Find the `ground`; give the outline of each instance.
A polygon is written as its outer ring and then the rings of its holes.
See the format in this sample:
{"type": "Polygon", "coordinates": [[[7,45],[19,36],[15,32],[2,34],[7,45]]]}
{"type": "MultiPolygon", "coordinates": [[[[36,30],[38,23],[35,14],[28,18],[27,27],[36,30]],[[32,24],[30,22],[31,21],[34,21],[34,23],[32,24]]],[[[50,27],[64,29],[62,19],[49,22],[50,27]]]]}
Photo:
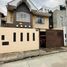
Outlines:
{"type": "Polygon", "coordinates": [[[42,56],[37,57],[33,58],[30,58],[23,60],[13,62],[2,64],[1,63],[0,67],[67,67],[67,52],[62,52],[60,53],[53,54],[42,56]]]}

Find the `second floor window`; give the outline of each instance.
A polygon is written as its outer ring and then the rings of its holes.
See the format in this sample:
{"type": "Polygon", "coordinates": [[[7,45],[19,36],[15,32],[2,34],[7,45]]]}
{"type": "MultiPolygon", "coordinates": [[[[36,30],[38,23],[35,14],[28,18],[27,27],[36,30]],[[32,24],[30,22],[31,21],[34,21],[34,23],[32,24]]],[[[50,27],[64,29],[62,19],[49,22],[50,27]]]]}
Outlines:
{"type": "Polygon", "coordinates": [[[17,12],[16,15],[16,21],[25,22],[30,22],[30,14],[29,13],[21,12],[17,12]]]}
{"type": "Polygon", "coordinates": [[[36,23],[41,24],[45,23],[44,22],[44,21],[43,17],[37,17],[36,19],[36,23]]]}

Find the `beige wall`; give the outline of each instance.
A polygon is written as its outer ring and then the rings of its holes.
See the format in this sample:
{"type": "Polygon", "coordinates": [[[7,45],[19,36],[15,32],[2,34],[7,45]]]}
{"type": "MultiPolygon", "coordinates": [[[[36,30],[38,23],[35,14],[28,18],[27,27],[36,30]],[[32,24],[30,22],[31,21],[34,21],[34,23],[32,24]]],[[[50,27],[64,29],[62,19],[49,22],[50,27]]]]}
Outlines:
{"type": "Polygon", "coordinates": [[[7,23],[11,23],[12,25],[14,17],[13,12],[9,11],[7,11],[7,23]]]}
{"type": "Polygon", "coordinates": [[[29,29],[15,28],[0,28],[0,53],[16,52],[23,51],[34,50],[39,49],[39,30],[33,29],[29,29]],[[13,34],[15,31],[17,36],[15,37],[17,37],[16,42],[13,42],[13,34]],[[21,43],[20,39],[20,35],[21,31],[23,34],[23,41],[21,43]],[[2,42],[6,42],[5,41],[9,41],[9,45],[2,45],[2,42]],[[30,39],[28,43],[27,38],[27,33],[31,34],[30,35],[30,38],[28,39],[30,39]],[[2,40],[1,39],[1,35],[5,35],[5,40],[4,41],[2,40]],[[35,41],[33,41],[33,37],[32,34],[35,33],[35,41]]]}
{"type": "MultiPolygon", "coordinates": [[[[44,24],[40,24],[36,23],[36,16],[32,16],[32,24],[33,28],[37,28],[44,29],[49,29],[49,18],[48,17],[44,17],[44,24]]],[[[13,21],[14,17],[13,12],[8,11],[7,15],[8,13],[7,18],[7,23],[12,23],[13,23],[13,21]],[[12,22],[11,21],[11,16],[12,18],[12,22]]]]}
{"type": "Polygon", "coordinates": [[[36,17],[38,16],[33,16],[32,19],[33,17],[32,22],[33,22],[32,25],[33,23],[33,28],[37,28],[44,29],[49,29],[49,18],[48,17],[44,17],[44,24],[40,24],[36,23],[36,17]]]}

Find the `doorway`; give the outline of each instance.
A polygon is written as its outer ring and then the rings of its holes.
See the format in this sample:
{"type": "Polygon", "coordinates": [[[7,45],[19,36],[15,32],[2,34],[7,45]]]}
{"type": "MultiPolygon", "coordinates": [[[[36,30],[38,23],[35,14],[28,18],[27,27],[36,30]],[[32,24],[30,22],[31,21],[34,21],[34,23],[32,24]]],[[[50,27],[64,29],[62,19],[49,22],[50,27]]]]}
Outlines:
{"type": "Polygon", "coordinates": [[[40,32],[40,48],[46,48],[46,32],[40,32]]]}

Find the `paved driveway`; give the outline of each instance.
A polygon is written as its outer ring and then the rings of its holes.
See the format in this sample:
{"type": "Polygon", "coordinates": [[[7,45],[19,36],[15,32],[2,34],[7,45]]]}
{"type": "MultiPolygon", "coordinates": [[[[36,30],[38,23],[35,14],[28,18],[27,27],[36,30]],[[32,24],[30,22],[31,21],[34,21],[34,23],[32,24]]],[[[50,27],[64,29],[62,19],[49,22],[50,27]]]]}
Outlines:
{"type": "Polygon", "coordinates": [[[31,58],[24,60],[14,62],[8,63],[1,65],[0,66],[1,67],[67,67],[67,52],[64,52],[60,53],[49,55],[39,57],[33,58],[31,58]]]}

